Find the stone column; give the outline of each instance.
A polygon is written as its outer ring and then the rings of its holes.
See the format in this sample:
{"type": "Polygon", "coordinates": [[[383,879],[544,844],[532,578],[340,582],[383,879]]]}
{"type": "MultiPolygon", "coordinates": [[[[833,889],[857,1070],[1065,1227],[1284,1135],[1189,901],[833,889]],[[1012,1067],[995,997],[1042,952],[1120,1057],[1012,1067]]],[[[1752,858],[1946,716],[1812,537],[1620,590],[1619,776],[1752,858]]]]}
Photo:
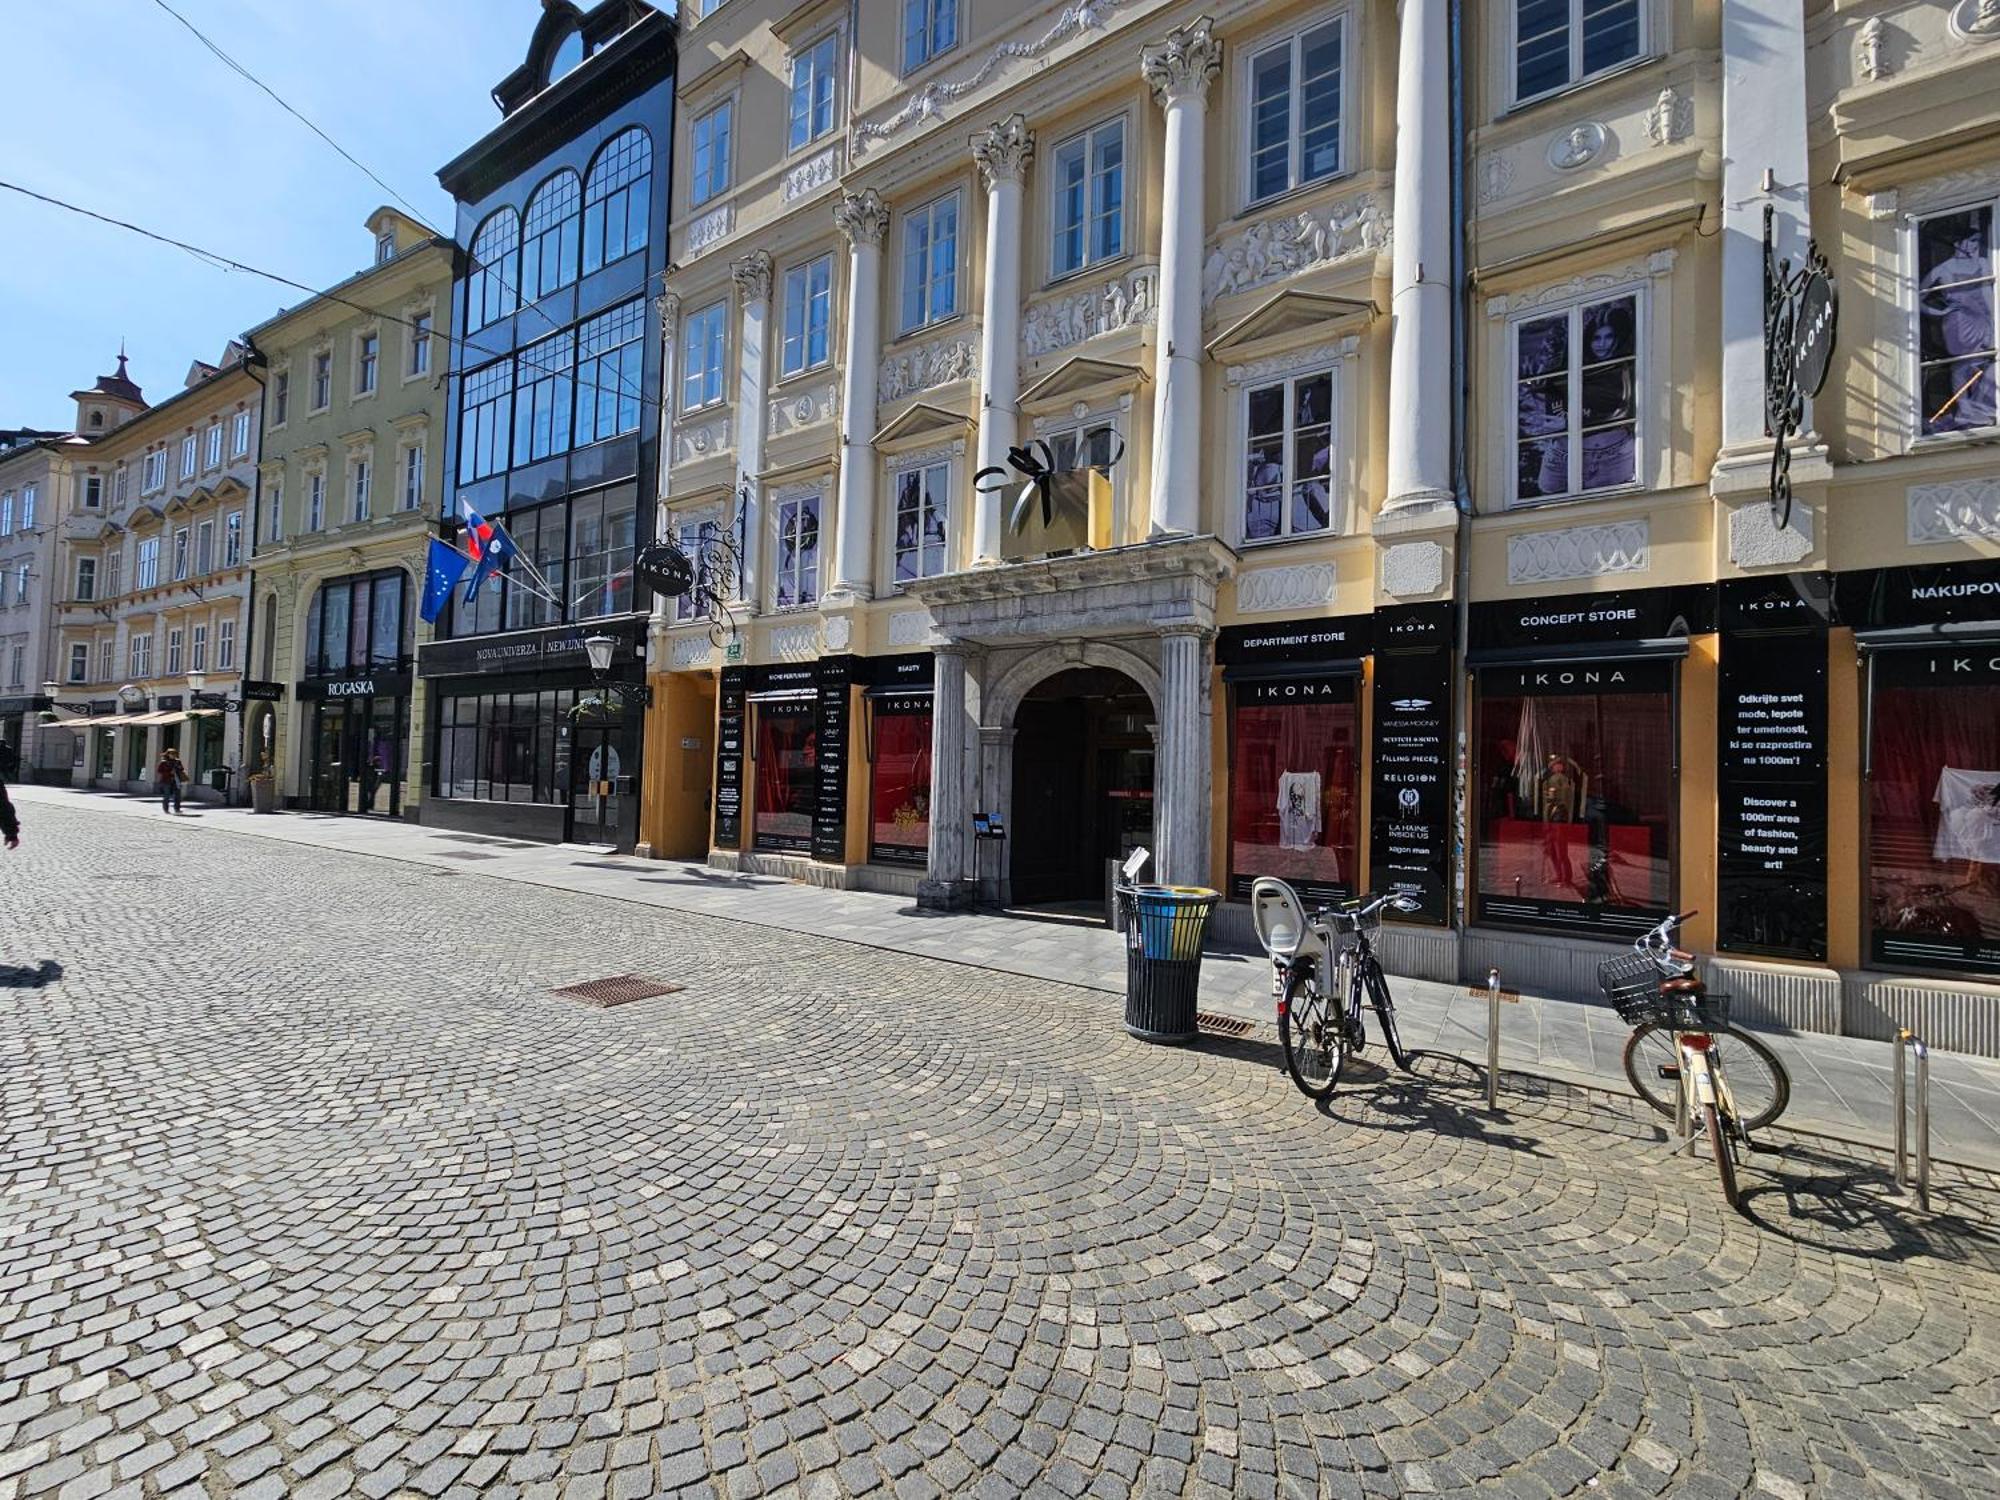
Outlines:
{"type": "Polygon", "coordinates": [[[845,363],[843,371],[837,527],[831,595],[858,601],[871,597],[874,566],[877,458],[872,442],[877,420],[877,391],[881,349],[881,252],[888,221],[887,209],[874,189],[844,196],[834,207],[835,222],[849,243],[845,363]]]}
{"type": "MultiPolygon", "coordinates": [[[[977,468],[1006,467],[1008,453],[1018,440],[1018,417],[1023,181],[1033,150],[1033,136],[1018,113],[974,138],[971,151],[987,187],[985,278],[980,359],[981,408],[979,416],[977,468]]],[[[1001,551],[1003,494],[998,489],[975,493],[974,565],[998,563],[1001,551]]]]}
{"type": "Polygon", "coordinates": [[[1450,162],[1446,0],[1401,0],[1395,125],[1396,139],[1392,247],[1392,328],[1385,511],[1418,510],[1454,504],[1450,457],[1451,412],[1450,162]]]}
{"type": "Polygon", "coordinates": [[[760,603],[762,530],[761,475],[769,356],[769,314],[774,262],[768,253],[756,250],[734,261],[732,268],[741,310],[738,393],[735,416],[741,569],[738,594],[753,614],[760,603]]]}
{"type": "Polygon", "coordinates": [[[935,647],[935,660],[929,862],[926,877],[919,890],[920,907],[950,911],[966,905],[972,873],[970,821],[966,782],[966,758],[972,727],[967,702],[967,646],[952,641],[935,647]]]}
{"type": "Polygon", "coordinates": [[[1201,484],[1202,272],[1205,208],[1205,108],[1208,86],[1221,69],[1222,43],[1211,34],[1211,21],[1205,16],[1142,51],[1141,72],[1165,112],[1165,170],[1155,378],[1157,392],[1151,479],[1150,520],[1152,533],[1191,533],[1199,530],[1201,484]]]}
{"type": "Polygon", "coordinates": [[[1156,809],[1155,878],[1165,883],[1203,885],[1208,883],[1211,821],[1211,750],[1207,632],[1182,627],[1161,632],[1161,699],[1158,709],[1155,781],[1156,809]]]}

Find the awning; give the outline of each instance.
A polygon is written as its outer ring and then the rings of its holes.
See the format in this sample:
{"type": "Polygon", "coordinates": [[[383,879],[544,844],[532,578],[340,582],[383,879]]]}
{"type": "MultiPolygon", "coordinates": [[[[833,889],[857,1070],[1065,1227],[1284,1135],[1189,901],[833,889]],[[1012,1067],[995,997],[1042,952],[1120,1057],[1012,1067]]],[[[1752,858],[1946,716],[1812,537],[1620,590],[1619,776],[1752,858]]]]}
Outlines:
{"type": "Polygon", "coordinates": [[[1865,653],[1876,650],[1964,645],[2000,642],[2000,622],[1988,620],[1929,624],[1915,626],[1856,631],[1854,637],[1857,650],[1865,653]]]}
{"type": "Polygon", "coordinates": [[[198,708],[186,711],[190,717],[213,717],[220,716],[227,711],[214,708],[198,708]]]}
{"type": "Polygon", "coordinates": [[[1467,652],[1467,666],[1540,665],[1566,662],[1613,661],[1685,657],[1689,649],[1689,640],[1685,635],[1626,641],[1590,642],[1485,649],[1467,652]]]}
{"type": "Polygon", "coordinates": [[[64,722],[62,727],[85,728],[91,729],[117,727],[133,722],[135,715],[125,714],[107,716],[89,717],[81,716],[64,722]]]}
{"type": "Polygon", "coordinates": [[[178,723],[186,720],[189,716],[188,712],[183,710],[159,711],[133,716],[126,721],[133,726],[144,725],[148,726],[178,723]]]}

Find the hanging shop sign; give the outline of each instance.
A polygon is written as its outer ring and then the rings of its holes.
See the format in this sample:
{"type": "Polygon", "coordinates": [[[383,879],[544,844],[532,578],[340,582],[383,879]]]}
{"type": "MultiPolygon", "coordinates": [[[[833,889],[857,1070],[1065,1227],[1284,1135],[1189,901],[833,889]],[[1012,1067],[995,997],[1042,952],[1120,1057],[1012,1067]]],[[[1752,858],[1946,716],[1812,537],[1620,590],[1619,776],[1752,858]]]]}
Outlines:
{"type": "Polygon", "coordinates": [[[1764,215],[1764,345],[1766,426],[1773,442],[1769,489],[1773,518],[1781,530],[1788,525],[1792,507],[1789,443],[1803,425],[1805,402],[1819,393],[1826,378],[1837,329],[1838,303],[1827,260],[1815,242],[1809,240],[1804,264],[1795,267],[1789,257],[1778,259],[1774,246],[1774,206],[1766,204],[1764,215]]]}
{"type": "Polygon", "coordinates": [[[1453,682],[1451,643],[1453,605],[1443,603],[1389,608],[1376,613],[1371,804],[1371,883],[1377,891],[1407,893],[1422,904],[1407,920],[1440,927],[1449,921],[1449,881],[1452,808],[1451,750],[1453,682]]]}
{"type": "Polygon", "coordinates": [[[749,672],[742,667],[725,667],[720,675],[715,784],[715,843],[719,848],[738,849],[742,842],[742,819],[744,743],[749,672]]]}
{"type": "Polygon", "coordinates": [[[280,682],[253,680],[245,680],[241,687],[241,698],[247,702],[273,702],[282,701],[285,695],[285,685],[280,682]]]}
{"type": "Polygon", "coordinates": [[[850,680],[855,663],[853,656],[823,657],[816,665],[816,756],[817,792],[812,824],[811,852],[814,859],[839,864],[846,858],[847,767],[850,738],[850,680]]]}

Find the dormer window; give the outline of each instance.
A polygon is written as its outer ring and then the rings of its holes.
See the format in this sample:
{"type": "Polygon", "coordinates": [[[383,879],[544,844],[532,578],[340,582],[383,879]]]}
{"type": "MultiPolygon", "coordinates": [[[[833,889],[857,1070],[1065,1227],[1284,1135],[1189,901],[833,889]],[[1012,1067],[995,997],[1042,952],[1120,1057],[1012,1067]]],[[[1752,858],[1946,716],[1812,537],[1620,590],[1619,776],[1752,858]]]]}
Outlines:
{"type": "Polygon", "coordinates": [[[375,264],[379,266],[393,259],[396,253],[396,243],[393,231],[384,231],[376,236],[375,257],[375,264]]]}
{"type": "Polygon", "coordinates": [[[94,410],[89,414],[88,425],[94,429],[103,427],[104,417],[103,412],[94,410]]]}

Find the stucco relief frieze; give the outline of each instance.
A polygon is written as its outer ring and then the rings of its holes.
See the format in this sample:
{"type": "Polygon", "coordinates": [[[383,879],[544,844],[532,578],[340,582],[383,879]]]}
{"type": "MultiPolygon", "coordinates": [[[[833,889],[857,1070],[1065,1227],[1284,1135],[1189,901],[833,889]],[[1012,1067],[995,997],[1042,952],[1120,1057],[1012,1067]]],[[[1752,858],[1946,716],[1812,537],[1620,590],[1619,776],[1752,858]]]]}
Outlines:
{"type": "Polygon", "coordinates": [[[689,669],[709,665],[714,652],[713,644],[705,634],[692,634],[673,639],[670,649],[670,664],[673,669],[689,669]]]}
{"type": "Polygon", "coordinates": [[[1211,244],[1203,269],[1203,300],[1206,305],[1225,295],[1248,290],[1315,267],[1389,249],[1391,209],[1386,196],[1366,191],[1340,200],[1322,211],[1305,210],[1259,222],[1211,244]]]}
{"type": "Polygon", "coordinates": [[[887,627],[887,642],[893,646],[915,646],[924,644],[930,635],[931,625],[928,613],[921,610],[897,611],[889,616],[887,627]]]}
{"type": "Polygon", "coordinates": [[[805,661],[815,659],[819,654],[820,627],[817,622],[809,620],[772,629],[768,638],[771,655],[782,661],[805,661]]]}
{"type": "Polygon", "coordinates": [[[1911,486],[1907,493],[1907,538],[1912,545],[1976,539],[2000,540],[2000,479],[1974,478],[1962,481],[1911,486]]]}
{"type": "Polygon", "coordinates": [[[1545,158],[1552,169],[1565,172],[1582,168],[1602,155],[1610,141],[1609,131],[1601,122],[1585,121],[1574,124],[1550,139],[1545,158]]]}
{"type": "Polygon", "coordinates": [[[1497,202],[1507,196],[1514,184],[1516,173],[1511,156],[1502,151],[1495,151],[1482,157],[1479,172],[1479,201],[1482,206],[1497,202]]]}
{"type": "Polygon", "coordinates": [[[791,393],[769,402],[767,417],[767,431],[774,436],[794,431],[831,420],[837,408],[838,388],[831,383],[823,387],[791,393]]]}
{"type": "Polygon", "coordinates": [[[1131,325],[1155,323],[1157,316],[1157,273],[1149,270],[1096,287],[1057,297],[1030,307],[1022,323],[1022,352],[1025,357],[1036,357],[1084,342],[1093,337],[1131,325]]]}
{"type": "Polygon", "coordinates": [[[1893,67],[1885,53],[1886,27],[1883,18],[1877,15],[1869,17],[1858,34],[1856,48],[1856,66],[1861,76],[1870,81],[1877,81],[1889,75],[1893,67]]]}
{"type": "Polygon", "coordinates": [[[1663,249],[1653,253],[1646,258],[1604,271],[1575,276],[1553,284],[1522,292],[1492,296],[1486,303],[1488,316],[1497,318],[1529,311],[1540,306],[1582,299],[1638,281],[1666,276],[1671,272],[1676,258],[1675,250],[1663,249]]]}
{"type": "Polygon", "coordinates": [[[787,169],[781,180],[781,199],[790,202],[832,182],[838,174],[838,162],[839,148],[837,144],[787,169]]]}
{"type": "Polygon", "coordinates": [[[1333,602],[1336,580],[1335,566],[1329,563],[1248,569],[1238,574],[1236,582],[1238,612],[1243,613],[1265,613],[1326,607],[1333,602]]]}
{"type": "Polygon", "coordinates": [[[1667,85],[1661,89],[1646,118],[1647,134],[1656,147],[1670,146],[1686,139],[1694,132],[1694,102],[1691,95],[1673,85],[1667,85]]]}
{"type": "Polygon", "coordinates": [[[1814,519],[1811,507],[1802,501],[1794,503],[1787,524],[1780,528],[1768,502],[1758,499],[1735,508],[1728,517],[1729,559],[1736,566],[1746,568],[1793,566],[1807,559],[1814,550],[1814,519]]]}
{"type": "Polygon", "coordinates": [[[724,413],[704,422],[677,421],[674,428],[674,460],[676,464],[698,460],[729,449],[731,445],[731,427],[729,414],[724,413]]]}
{"type": "Polygon", "coordinates": [[[1512,535],[1508,540],[1508,583],[1523,584],[1649,571],[1650,565],[1650,529],[1647,520],[1639,519],[1512,535]]]}
{"type": "Polygon", "coordinates": [[[1244,364],[1225,366],[1225,378],[1231,386],[1280,378],[1354,357],[1359,347],[1358,337],[1351,335],[1341,339],[1278,354],[1244,364]]]}
{"type": "Polygon", "coordinates": [[[1414,541],[1394,544],[1384,550],[1381,565],[1382,588],[1392,597],[1407,598],[1435,593],[1443,584],[1445,554],[1443,546],[1435,541],[1414,541]]]}
{"type": "Polygon", "coordinates": [[[688,227],[686,241],[686,254],[691,257],[705,252],[726,239],[733,230],[734,204],[725,204],[720,207],[691,221],[688,227]]]}
{"type": "Polygon", "coordinates": [[[2000,0],[1960,0],[1950,14],[1949,28],[1955,37],[1967,43],[1985,42],[2000,39],[2000,0]]]}
{"type": "Polygon", "coordinates": [[[971,377],[977,371],[978,359],[976,342],[971,336],[961,334],[948,336],[891,355],[883,360],[878,377],[878,401],[890,401],[917,392],[971,377]]]}
{"type": "Polygon", "coordinates": [[[1022,41],[1001,43],[951,79],[933,79],[912,93],[896,111],[879,120],[858,121],[852,128],[853,153],[857,159],[872,146],[924,121],[945,119],[951,107],[998,76],[1010,63],[1036,60],[1083,33],[1107,29],[1117,12],[1132,6],[1137,0],[1073,0],[1041,35],[1022,41]]]}

